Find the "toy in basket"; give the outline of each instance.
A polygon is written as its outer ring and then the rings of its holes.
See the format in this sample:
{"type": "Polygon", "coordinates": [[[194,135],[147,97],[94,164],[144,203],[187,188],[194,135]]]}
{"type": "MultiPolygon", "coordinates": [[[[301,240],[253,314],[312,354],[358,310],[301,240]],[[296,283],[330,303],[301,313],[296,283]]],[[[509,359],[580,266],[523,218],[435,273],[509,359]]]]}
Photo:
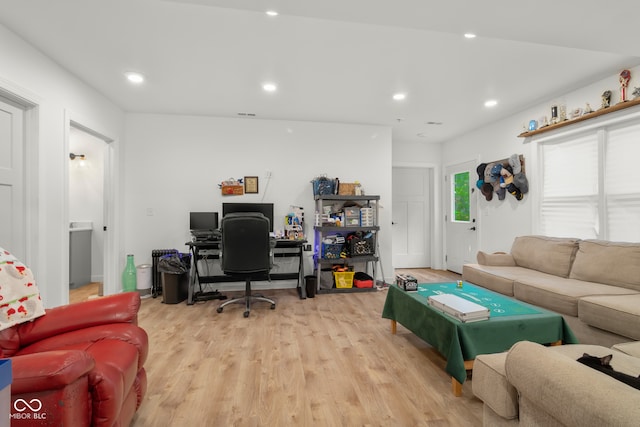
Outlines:
{"type": "Polygon", "coordinates": [[[399,288],[405,291],[417,291],[417,279],[410,275],[406,274],[397,274],[396,277],[396,283],[399,288]]]}

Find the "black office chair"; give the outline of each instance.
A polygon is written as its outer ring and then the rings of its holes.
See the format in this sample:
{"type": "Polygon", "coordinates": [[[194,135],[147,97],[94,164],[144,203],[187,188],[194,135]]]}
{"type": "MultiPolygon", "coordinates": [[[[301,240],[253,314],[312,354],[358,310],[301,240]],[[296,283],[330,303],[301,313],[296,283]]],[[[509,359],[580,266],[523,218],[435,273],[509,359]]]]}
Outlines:
{"type": "Polygon", "coordinates": [[[228,214],[223,217],[221,224],[222,241],[221,248],[221,266],[225,275],[244,279],[246,284],[244,296],[226,301],[217,308],[217,312],[221,313],[224,307],[232,303],[245,303],[246,308],[244,314],[245,318],[249,316],[252,301],[262,301],[271,303],[271,309],[275,309],[275,301],[260,295],[251,295],[251,280],[264,280],[269,278],[269,274],[272,264],[272,240],[269,233],[270,226],[269,219],[260,213],[238,213],[228,214]]]}

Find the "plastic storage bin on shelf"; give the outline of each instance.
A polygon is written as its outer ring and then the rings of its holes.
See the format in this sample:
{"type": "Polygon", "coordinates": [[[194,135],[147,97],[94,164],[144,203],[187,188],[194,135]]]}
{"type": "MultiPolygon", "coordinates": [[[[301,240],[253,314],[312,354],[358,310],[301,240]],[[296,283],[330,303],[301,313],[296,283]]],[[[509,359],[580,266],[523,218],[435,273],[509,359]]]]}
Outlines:
{"type": "Polygon", "coordinates": [[[357,288],[373,288],[373,278],[367,274],[363,272],[356,272],[354,275],[353,281],[353,285],[357,288]]]}
{"type": "Polygon", "coordinates": [[[344,244],[332,244],[322,243],[322,259],[339,259],[344,247],[344,244]]]}
{"type": "Polygon", "coordinates": [[[345,272],[334,272],[334,277],[336,288],[340,289],[353,288],[353,278],[355,273],[352,271],[345,272]]]}
{"type": "Polygon", "coordinates": [[[345,224],[347,226],[360,226],[360,208],[354,207],[346,207],[348,208],[344,208],[345,224]]]}
{"type": "Polygon", "coordinates": [[[360,225],[363,227],[368,227],[373,226],[375,225],[374,210],[373,208],[364,207],[360,209],[360,225]]]}

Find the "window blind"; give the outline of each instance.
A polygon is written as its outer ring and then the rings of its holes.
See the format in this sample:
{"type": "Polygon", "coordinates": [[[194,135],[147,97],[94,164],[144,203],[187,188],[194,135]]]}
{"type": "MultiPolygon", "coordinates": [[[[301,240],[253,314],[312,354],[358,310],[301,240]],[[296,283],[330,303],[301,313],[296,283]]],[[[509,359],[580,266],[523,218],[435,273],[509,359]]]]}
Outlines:
{"type": "Polygon", "coordinates": [[[541,146],[542,166],[542,193],[540,211],[540,232],[545,235],[561,237],[596,238],[599,234],[598,171],[598,143],[597,134],[592,133],[573,137],[569,140],[548,143],[541,146]]]}
{"type": "Polygon", "coordinates": [[[604,188],[606,204],[607,239],[617,241],[631,241],[640,242],[640,166],[638,162],[640,158],[640,124],[611,128],[607,135],[605,146],[605,171],[604,188]]]}

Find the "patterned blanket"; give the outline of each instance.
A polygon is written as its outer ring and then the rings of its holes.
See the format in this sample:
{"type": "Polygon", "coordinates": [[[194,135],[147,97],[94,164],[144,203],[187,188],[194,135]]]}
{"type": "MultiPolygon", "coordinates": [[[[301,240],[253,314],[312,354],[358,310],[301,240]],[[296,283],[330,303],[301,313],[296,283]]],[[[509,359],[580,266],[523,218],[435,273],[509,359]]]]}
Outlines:
{"type": "Polygon", "coordinates": [[[15,325],[32,320],[45,314],[45,312],[35,280],[30,269],[17,259],[9,252],[0,247],[0,331],[15,325]]]}

